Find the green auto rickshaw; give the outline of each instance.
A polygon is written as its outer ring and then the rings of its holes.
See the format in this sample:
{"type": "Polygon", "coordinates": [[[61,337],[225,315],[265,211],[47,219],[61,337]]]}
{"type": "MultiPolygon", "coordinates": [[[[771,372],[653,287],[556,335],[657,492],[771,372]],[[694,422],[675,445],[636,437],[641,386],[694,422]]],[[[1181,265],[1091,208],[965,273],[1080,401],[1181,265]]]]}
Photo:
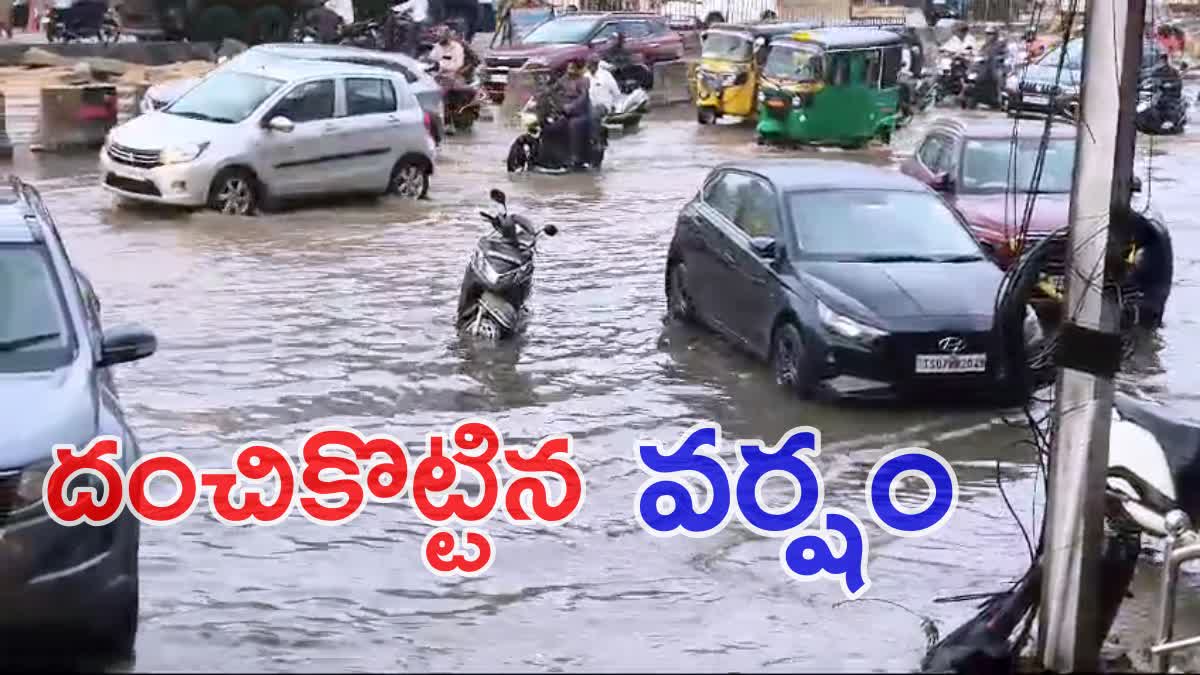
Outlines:
{"type": "Polygon", "coordinates": [[[696,75],[695,101],[698,121],[702,124],[711,124],[724,115],[746,118],[753,118],[757,109],[756,97],[760,62],[754,58],[756,53],[774,37],[788,35],[814,26],[810,23],[765,23],[761,24],[714,24],[701,33],[702,52],[696,75]]]}
{"type": "Polygon", "coordinates": [[[772,40],[758,55],[762,63],[759,89],[757,134],[760,143],[782,142],[860,147],[876,138],[888,144],[900,118],[900,88],[898,79],[905,42],[901,36],[891,31],[858,27],[838,27],[802,31],[772,40]]]}

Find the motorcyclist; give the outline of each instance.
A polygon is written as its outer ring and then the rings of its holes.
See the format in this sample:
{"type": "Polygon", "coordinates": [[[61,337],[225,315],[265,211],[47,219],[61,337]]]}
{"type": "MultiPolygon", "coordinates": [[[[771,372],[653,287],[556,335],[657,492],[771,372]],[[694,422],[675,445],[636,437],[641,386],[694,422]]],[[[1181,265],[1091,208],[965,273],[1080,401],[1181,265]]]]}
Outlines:
{"type": "Polygon", "coordinates": [[[604,50],[602,57],[605,61],[612,65],[614,70],[619,70],[626,67],[631,64],[633,59],[632,54],[625,44],[626,39],[624,32],[616,32],[611,45],[604,50]]]}
{"type": "Polygon", "coordinates": [[[339,37],[342,29],[345,24],[344,18],[334,9],[330,6],[332,2],[326,2],[307,11],[304,18],[304,25],[313,28],[317,33],[316,38],[320,43],[327,44],[335,43],[339,37]]]}
{"type": "Polygon", "coordinates": [[[1159,55],[1159,61],[1152,73],[1152,77],[1160,83],[1169,82],[1176,82],[1181,80],[1181,73],[1170,62],[1169,54],[1164,53],[1159,55]]]}
{"type": "Polygon", "coordinates": [[[941,49],[953,56],[968,56],[975,51],[978,46],[975,38],[970,33],[967,24],[961,22],[956,24],[953,30],[953,34],[947,42],[942,45],[941,49]]]}
{"type": "Polygon", "coordinates": [[[593,111],[593,120],[602,120],[614,110],[622,95],[619,85],[608,68],[601,66],[601,58],[597,55],[592,55],[588,61],[588,77],[590,82],[589,95],[593,111]]]}
{"type": "Polygon", "coordinates": [[[437,41],[429,54],[429,59],[437,65],[439,79],[445,78],[451,80],[451,84],[456,83],[461,77],[463,68],[466,64],[466,56],[464,47],[461,42],[455,39],[448,28],[442,27],[437,34],[437,41]]]}
{"type": "Polygon", "coordinates": [[[584,75],[585,65],[582,59],[572,59],[568,65],[565,74],[559,79],[558,84],[568,137],[570,160],[575,168],[582,168],[586,165],[587,155],[586,151],[592,132],[592,110],[589,96],[590,82],[584,75]]]}

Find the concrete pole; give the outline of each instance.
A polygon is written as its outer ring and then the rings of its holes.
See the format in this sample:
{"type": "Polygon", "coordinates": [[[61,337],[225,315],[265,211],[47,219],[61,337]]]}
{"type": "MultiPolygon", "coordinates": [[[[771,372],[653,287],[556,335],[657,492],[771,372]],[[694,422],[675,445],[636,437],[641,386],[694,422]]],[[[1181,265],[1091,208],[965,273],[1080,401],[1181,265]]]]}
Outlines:
{"type": "Polygon", "coordinates": [[[1118,313],[1113,296],[1103,293],[1114,185],[1119,150],[1122,59],[1130,5],[1126,0],[1087,0],[1086,7],[1082,91],[1074,178],[1071,195],[1064,328],[1059,356],[1061,366],[1056,391],[1054,446],[1051,451],[1051,469],[1039,634],[1042,666],[1051,672],[1097,671],[1102,638],[1099,617],[1100,559],[1102,551],[1105,482],[1113,388],[1111,373],[1119,363],[1118,313]]]}

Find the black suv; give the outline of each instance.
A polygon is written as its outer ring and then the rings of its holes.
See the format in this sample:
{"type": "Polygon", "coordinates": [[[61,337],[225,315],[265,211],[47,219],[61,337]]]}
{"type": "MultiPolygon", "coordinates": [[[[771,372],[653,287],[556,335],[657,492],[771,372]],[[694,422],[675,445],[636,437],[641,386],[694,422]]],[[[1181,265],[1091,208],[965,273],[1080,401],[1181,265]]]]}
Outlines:
{"type": "MultiPolygon", "coordinates": [[[[110,370],[115,365],[141,359],[156,352],[156,336],[136,326],[102,329],[99,303],[86,277],[73,267],[50,214],[35,188],[15,178],[0,182],[0,596],[0,661],[15,657],[18,645],[34,653],[21,657],[57,656],[66,647],[80,646],[83,652],[126,657],[132,650],[138,622],[138,520],[126,512],[105,526],[63,526],[50,518],[43,503],[43,485],[54,445],[71,444],[81,449],[100,435],[121,438],[124,471],[138,458],[138,446],[121,409],[110,370]]],[[[101,489],[87,474],[72,485],[101,489]]]]}

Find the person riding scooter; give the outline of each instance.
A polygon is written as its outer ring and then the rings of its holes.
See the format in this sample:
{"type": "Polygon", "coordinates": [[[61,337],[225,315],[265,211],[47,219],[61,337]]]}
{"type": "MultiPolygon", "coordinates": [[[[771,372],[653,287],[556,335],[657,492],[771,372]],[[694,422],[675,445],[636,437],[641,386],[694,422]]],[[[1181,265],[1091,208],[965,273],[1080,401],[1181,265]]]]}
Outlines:
{"type": "Polygon", "coordinates": [[[304,15],[303,24],[305,28],[311,28],[315,33],[315,37],[318,42],[324,44],[335,44],[340,37],[345,23],[343,17],[331,7],[329,2],[325,2],[308,10],[304,15]]]}
{"type": "Polygon", "coordinates": [[[558,81],[569,144],[570,159],[574,168],[585,168],[588,148],[593,126],[592,109],[589,96],[590,82],[584,75],[585,65],[581,59],[572,59],[568,65],[565,73],[558,81]]]}
{"type": "Polygon", "coordinates": [[[449,29],[444,27],[438,31],[436,43],[429,54],[429,59],[437,65],[438,79],[449,78],[452,84],[457,83],[466,64],[466,55],[464,47],[461,42],[453,38],[449,29]]]}
{"type": "Polygon", "coordinates": [[[588,61],[588,78],[590,82],[589,95],[593,111],[593,118],[601,121],[613,112],[623,95],[617,82],[608,68],[601,67],[601,58],[597,55],[592,55],[588,61]]]}
{"type": "Polygon", "coordinates": [[[941,46],[941,50],[946,53],[953,56],[964,56],[974,52],[978,46],[976,39],[970,33],[967,24],[959,22],[953,29],[953,34],[948,41],[941,46]]]}

